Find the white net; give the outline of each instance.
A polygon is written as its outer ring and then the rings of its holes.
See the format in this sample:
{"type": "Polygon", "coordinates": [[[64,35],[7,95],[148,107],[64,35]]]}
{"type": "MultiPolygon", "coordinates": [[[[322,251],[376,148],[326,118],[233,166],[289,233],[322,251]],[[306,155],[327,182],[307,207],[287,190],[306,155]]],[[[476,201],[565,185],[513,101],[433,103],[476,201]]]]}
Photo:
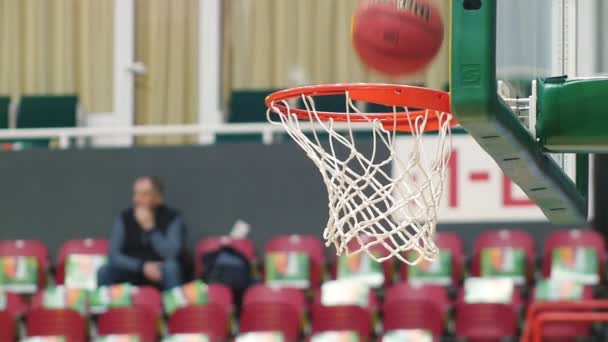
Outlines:
{"type": "MultiPolygon", "coordinates": [[[[281,125],[319,169],[328,192],[329,219],[323,234],[327,245],[334,244],[338,255],[345,253],[349,255],[365,251],[375,260],[382,262],[393,257],[409,264],[418,264],[422,259],[433,260],[439,251],[434,241],[439,206],[446,178],[446,172],[451,150],[451,114],[427,109],[422,115],[406,116],[412,137],[408,153],[399,155],[395,152],[397,133],[395,129],[398,119],[403,121],[403,116],[399,117],[397,106],[392,108],[393,124],[384,126],[377,118],[366,117],[352,100],[347,90],[344,121],[340,123],[319,113],[315,107],[314,97],[301,95],[302,102],[308,114],[306,118],[295,114],[287,101],[281,101],[279,106],[271,103],[267,115],[271,123],[281,125]],[[363,124],[372,142],[371,152],[357,148],[356,139],[362,124],[354,119],[368,119],[363,124]],[[438,119],[439,127],[437,134],[433,139],[425,139],[425,129],[431,117],[438,119]],[[386,251],[382,253],[376,252],[383,247],[386,251]]],[[[403,108],[407,114],[411,113],[408,108],[403,108]]]]}

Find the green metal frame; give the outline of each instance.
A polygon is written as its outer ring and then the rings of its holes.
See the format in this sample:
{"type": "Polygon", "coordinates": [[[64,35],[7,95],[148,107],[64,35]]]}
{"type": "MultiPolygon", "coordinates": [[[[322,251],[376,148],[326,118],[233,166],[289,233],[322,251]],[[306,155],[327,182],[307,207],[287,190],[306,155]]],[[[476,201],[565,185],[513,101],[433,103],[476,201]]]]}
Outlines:
{"type": "Polygon", "coordinates": [[[538,97],[536,130],[541,144],[545,150],[575,153],[608,153],[608,135],[606,129],[608,125],[608,111],[606,107],[608,96],[608,78],[584,79],[576,79],[570,80],[565,77],[557,77],[544,80],[539,80],[537,88],[538,97]]]}
{"type": "Polygon", "coordinates": [[[587,199],[578,190],[575,184],[561,169],[523,125],[510,108],[497,93],[496,60],[496,27],[497,17],[496,0],[452,0],[451,75],[451,93],[453,114],[463,127],[497,163],[506,175],[521,187],[528,197],[536,203],[551,222],[562,225],[581,225],[587,222],[587,199]]]}

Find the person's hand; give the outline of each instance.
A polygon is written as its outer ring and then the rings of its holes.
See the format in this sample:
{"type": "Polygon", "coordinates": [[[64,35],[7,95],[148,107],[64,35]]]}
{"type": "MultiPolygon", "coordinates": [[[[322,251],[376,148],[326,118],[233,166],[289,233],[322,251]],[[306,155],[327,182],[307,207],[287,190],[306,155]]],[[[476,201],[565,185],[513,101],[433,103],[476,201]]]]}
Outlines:
{"type": "Polygon", "coordinates": [[[149,208],[145,207],[136,207],[134,211],[135,218],[138,223],[145,231],[149,231],[153,229],[155,225],[155,220],[153,211],[149,208]]]}
{"type": "Polygon", "coordinates": [[[146,262],[144,263],[143,272],[145,278],[155,283],[160,283],[162,276],[161,267],[161,263],[157,262],[146,262]]]}

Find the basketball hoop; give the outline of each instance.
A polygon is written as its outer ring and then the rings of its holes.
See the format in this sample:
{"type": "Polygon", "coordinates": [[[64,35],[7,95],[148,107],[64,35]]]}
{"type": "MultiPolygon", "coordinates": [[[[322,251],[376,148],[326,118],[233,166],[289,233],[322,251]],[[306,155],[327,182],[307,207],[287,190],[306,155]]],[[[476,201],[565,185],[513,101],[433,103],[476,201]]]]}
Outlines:
{"type": "Polygon", "coordinates": [[[424,259],[433,260],[438,251],[433,239],[435,231],[439,206],[446,177],[446,172],[451,150],[451,127],[456,124],[450,113],[450,96],[446,92],[411,86],[380,84],[336,84],[300,87],[273,93],[266,98],[268,120],[274,124],[281,125],[319,169],[328,191],[329,220],[323,234],[327,246],[334,244],[339,255],[345,252],[349,255],[364,251],[380,263],[394,256],[407,264],[416,264],[424,259]],[[345,112],[317,111],[314,99],[330,95],[345,95],[345,112]],[[371,127],[372,151],[368,156],[356,148],[355,130],[362,125],[371,127]],[[395,148],[397,132],[409,132],[413,138],[411,149],[407,155],[397,155],[395,148]],[[370,113],[360,110],[365,103],[388,106],[392,109],[384,113],[370,113]],[[435,147],[431,149],[424,133],[437,132],[435,147]],[[382,246],[389,252],[381,255],[371,252],[377,244],[382,246]],[[352,239],[357,240],[359,248],[351,250],[347,247],[352,239]],[[302,106],[296,108],[292,103],[302,100],[302,106]],[[305,134],[305,127],[314,128],[309,135],[305,134]],[[409,251],[417,251],[416,256],[407,255],[409,251]]]}

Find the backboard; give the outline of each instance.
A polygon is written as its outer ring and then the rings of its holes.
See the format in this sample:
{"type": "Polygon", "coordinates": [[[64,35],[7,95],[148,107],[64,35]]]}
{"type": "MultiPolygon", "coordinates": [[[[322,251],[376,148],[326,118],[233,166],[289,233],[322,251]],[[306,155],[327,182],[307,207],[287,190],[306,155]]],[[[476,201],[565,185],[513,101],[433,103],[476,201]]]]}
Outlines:
{"type": "MultiPolygon", "coordinates": [[[[536,1],[516,0],[452,0],[451,78],[452,104],[454,114],[461,124],[496,162],[500,167],[541,209],[547,218],[554,223],[567,225],[584,224],[587,219],[588,158],[566,154],[550,154],[540,144],[535,136],[536,110],[536,89],[533,82],[540,78],[567,75],[571,78],[579,76],[581,63],[580,58],[588,59],[596,53],[592,44],[580,41],[580,30],[584,30],[591,22],[577,20],[592,2],[569,0],[540,0],[536,1]]],[[[588,67],[583,76],[591,76],[595,71],[588,67]]]]}
{"type": "MultiPolygon", "coordinates": [[[[539,0],[535,1],[515,0],[513,1],[497,1],[497,75],[499,82],[499,92],[503,98],[527,98],[533,95],[532,88],[532,82],[539,78],[545,78],[566,75],[570,77],[577,77],[577,36],[578,2],[567,0],[539,0]]],[[[577,170],[576,155],[559,153],[551,155],[561,168],[572,180],[576,182],[577,170]]],[[[524,102],[521,106],[514,105],[515,112],[525,119],[529,105],[524,102]]],[[[584,168],[579,172],[587,172],[584,168]]]]}

